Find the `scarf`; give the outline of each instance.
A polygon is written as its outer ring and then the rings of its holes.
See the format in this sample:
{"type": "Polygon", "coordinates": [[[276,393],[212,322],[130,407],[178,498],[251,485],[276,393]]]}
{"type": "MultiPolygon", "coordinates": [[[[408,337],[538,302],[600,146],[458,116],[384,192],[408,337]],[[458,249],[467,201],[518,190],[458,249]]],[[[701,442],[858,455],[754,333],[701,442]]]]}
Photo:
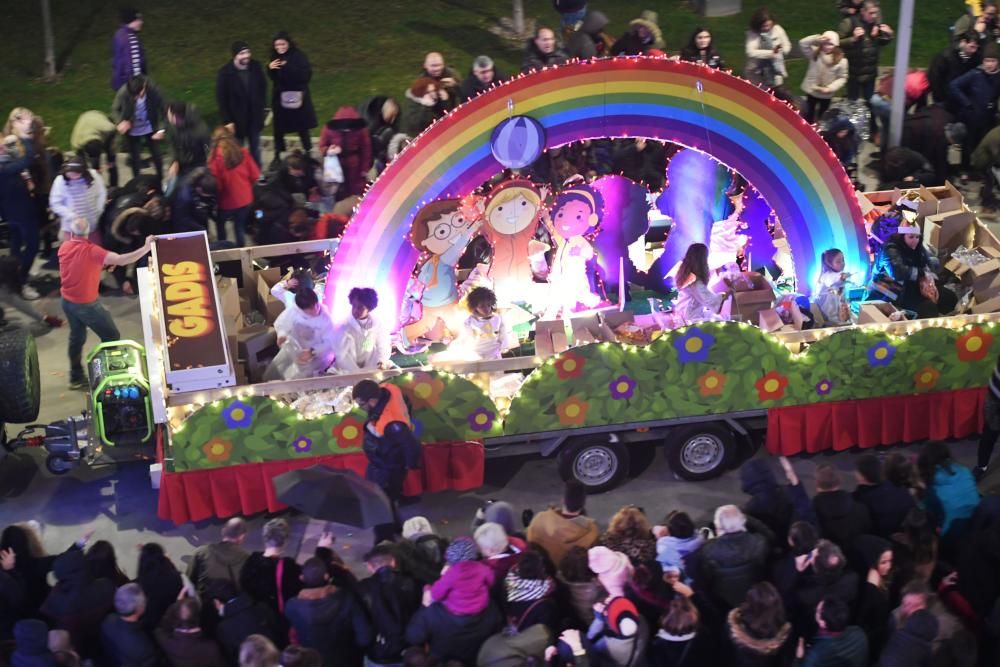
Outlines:
{"type": "Polygon", "coordinates": [[[522,602],[539,600],[550,594],[554,588],[554,582],[552,578],[540,579],[526,579],[518,576],[514,568],[506,575],[505,582],[508,602],[522,602]]]}

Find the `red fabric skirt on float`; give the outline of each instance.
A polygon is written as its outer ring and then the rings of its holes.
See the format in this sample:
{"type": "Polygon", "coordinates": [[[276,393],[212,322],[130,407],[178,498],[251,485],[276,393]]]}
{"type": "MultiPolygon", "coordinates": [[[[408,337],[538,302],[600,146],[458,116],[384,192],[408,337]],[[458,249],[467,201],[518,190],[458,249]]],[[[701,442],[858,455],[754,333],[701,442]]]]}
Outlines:
{"type": "MultiPolygon", "coordinates": [[[[319,464],[338,469],[350,469],[363,478],[366,466],[366,456],[361,452],[238,465],[202,470],[162,473],[158,505],[158,517],[176,524],[213,518],[224,518],[238,515],[247,516],[262,512],[276,512],[286,508],[276,497],[271,479],[286,472],[319,464]]],[[[404,494],[409,496],[448,490],[464,491],[477,488],[483,485],[485,453],[481,442],[426,443],[423,447],[423,467],[409,472],[404,484],[404,494]]]]}
{"type": "Polygon", "coordinates": [[[802,453],[814,453],[829,450],[840,451],[852,448],[967,437],[981,432],[983,424],[983,405],[986,389],[976,388],[912,395],[890,396],[860,400],[834,402],[769,409],[766,447],[772,454],[789,456],[802,453]]]}

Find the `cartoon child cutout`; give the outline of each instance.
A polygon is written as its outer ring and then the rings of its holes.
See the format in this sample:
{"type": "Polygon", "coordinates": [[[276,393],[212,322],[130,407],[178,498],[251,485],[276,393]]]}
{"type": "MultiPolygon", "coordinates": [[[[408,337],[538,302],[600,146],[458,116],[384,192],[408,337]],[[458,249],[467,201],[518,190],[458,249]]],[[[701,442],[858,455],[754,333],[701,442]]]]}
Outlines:
{"type": "Polygon", "coordinates": [[[531,257],[545,252],[550,247],[534,238],[541,217],[542,203],[547,195],[547,188],[538,189],[531,181],[524,179],[515,179],[501,183],[491,191],[485,209],[486,226],[482,229],[493,247],[493,256],[488,276],[494,281],[494,291],[501,303],[530,301],[535,293],[531,257]]]}
{"type": "Polygon", "coordinates": [[[557,248],[549,278],[551,288],[550,316],[557,317],[560,310],[565,317],[580,303],[591,309],[601,301],[600,297],[592,292],[587,267],[588,262],[594,258],[595,251],[588,237],[598,231],[603,205],[600,195],[586,186],[579,186],[563,191],[558,195],[555,206],[548,220],[557,248]]]}
{"type": "Polygon", "coordinates": [[[417,272],[416,280],[422,287],[422,316],[418,323],[407,326],[407,335],[412,338],[421,336],[434,340],[451,337],[458,333],[465,315],[456,308],[461,296],[457,282],[456,267],[466,247],[482,225],[482,201],[468,198],[464,200],[451,199],[432,202],[418,212],[411,227],[410,238],[414,246],[427,256],[417,272]]]}

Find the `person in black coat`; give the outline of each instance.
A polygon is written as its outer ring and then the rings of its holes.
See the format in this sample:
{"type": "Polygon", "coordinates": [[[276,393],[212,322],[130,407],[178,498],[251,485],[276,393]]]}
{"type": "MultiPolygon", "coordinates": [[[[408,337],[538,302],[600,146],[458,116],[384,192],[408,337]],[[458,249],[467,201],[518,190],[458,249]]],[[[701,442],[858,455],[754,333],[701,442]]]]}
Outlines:
{"type": "Polygon", "coordinates": [[[881,465],[877,457],[871,454],[860,456],[856,463],[856,473],[857,485],[851,496],[866,507],[872,520],[872,534],[888,539],[898,530],[908,512],[916,506],[916,501],[906,488],[897,486],[883,479],[881,465]]]}
{"type": "Polygon", "coordinates": [[[889,585],[889,578],[892,571],[892,544],[887,540],[873,535],[863,535],[856,540],[856,550],[866,571],[864,572],[865,580],[860,587],[856,618],[856,623],[865,629],[868,639],[870,658],[874,661],[879,655],[889,636],[889,619],[891,611],[889,585]]]}
{"type": "Polygon", "coordinates": [[[714,69],[725,69],[726,65],[713,42],[713,35],[707,27],[697,27],[692,33],[688,44],[681,50],[680,59],[684,61],[704,64],[714,69]]]}
{"type": "Polygon", "coordinates": [[[927,70],[927,74],[935,104],[943,104],[952,114],[960,110],[950,96],[949,84],[967,72],[979,66],[981,62],[982,55],[979,50],[978,36],[974,32],[970,32],[956,36],[956,42],[937,54],[933,57],[927,70]]]}
{"type": "Polygon", "coordinates": [[[787,539],[788,530],[793,518],[793,505],[785,491],[779,484],[767,460],[758,458],[748,461],[740,468],[741,490],[751,496],[742,509],[745,514],[761,522],[774,534],[776,545],[783,545],[787,539]]]}
{"type": "Polygon", "coordinates": [[[232,60],[219,70],[216,82],[216,96],[221,124],[226,125],[241,144],[248,145],[249,152],[259,166],[261,164],[260,137],[264,124],[267,86],[263,68],[259,61],[253,60],[249,45],[243,41],[235,41],[231,48],[232,60]]]}
{"type": "Polygon", "coordinates": [[[479,55],[473,62],[470,72],[460,86],[461,96],[462,101],[466,101],[487,90],[506,81],[508,77],[501,71],[497,69],[492,58],[485,55],[479,55]]]}
{"type": "Polygon", "coordinates": [[[159,143],[165,135],[165,104],[157,87],[143,75],[131,77],[117,92],[112,107],[112,116],[117,130],[123,137],[130,156],[130,165],[134,177],[141,173],[142,166],[139,142],[144,142],[150,153],[158,179],[163,181],[163,167],[159,143]]]}
{"type": "Polygon", "coordinates": [[[902,628],[895,631],[889,639],[877,662],[875,667],[927,667],[932,664],[933,642],[938,632],[938,622],[934,614],[925,609],[920,609],[909,616],[902,628]]]}
{"type": "Polygon", "coordinates": [[[296,45],[287,32],[282,31],[275,34],[268,69],[268,74],[273,84],[271,106],[274,116],[275,161],[286,149],[284,135],[291,132],[297,133],[302,143],[303,150],[307,152],[312,148],[310,130],[317,127],[317,120],[309,89],[312,71],[308,58],[296,45]]]}
{"type": "Polygon", "coordinates": [[[688,558],[688,566],[694,573],[695,588],[721,610],[728,610],[740,604],[749,588],[763,578],[769,553],[768,541],[764,536],[746,531],[747,518],[740,509],[733,505],[723,505],[715,511],[715,525],[717,536],[688,558]]]}
{"type": "Polygon", "coordinates": [[[297,595],[302,586],[301,577],[301,568],[294,558],[282,555],[291,532],[286,519],[278,518],[266,522],[262,532],[266,550],[252,552],[240,571],[240,587],[257,601],[267,604],[278,619],[279,629],[279,637],[276,643],[280,648],[287,643],[287,621],[283,615],[286,603],[297,595]]]}
{"type": "Polygon", "coordinates": [[[845,550],[850,550],[854,540],[857,536],[871,532],[871,521],[866,507],[855,501],[847,491],[842,490],[838,471],[830,464],[821,464],[816,471],[816,485],[817,493],[813,499],[813,504],[819,523],[821,534],[845,550]]]}
{"type": "Polygon", "coordinates": [[[48,628],[44,622],[36,619],[25,619],[17,622],[14,628],[15,651],[10,655],[10,666],[15,667],[55,667],[56,663],[53,653],[48,648],[48,628]]]}
{"type": "Polygon", "coordinates": [[[181,577],[175,566],[166,555],[161,545],[154,543],[146,543],[141,546],[138,562],[138,570],[136,581],[142,588],[147,598],[147,607],[141,623],[147,632],[153,632],[159,625],[165,613],[177,599],[184,585],[181,577]]]}
{"type": "Polygon", "coordinates": [[[114,608],[115,587],[111,580],[104,578],[94,578],[88,571],[84,556],[80,550],[72,549],[59,556],[54,562],[53,571],[57,581],[40,610],[43,616],[50,620],[53,628],[68,631],[74,646],[83,658],[96,658],[99,654],[99,642],[101,622],[114,608]]]}
{"type": "MultiPolygon", "coordinates": [[[[22,524],[13,524],[4,529],[0,537],[0,552],[12,552],[14,559],[12,567],[8,571],[10,575],[16,577],[24,589],[25,597],[23,611],[25,617],[35,617],[49,593],[48,575],[51,571],[57,556],[46,554],[37,533],[31,526],[22,524]]],[[[70,548],[80,550],[87,541],[84,537],[70,548]]]]}
{"type": "Polygon", "coordinates": [[[678,595],[669,603],[668,608],[661,620],[659,629],[652,639],[647,659],[651,667],[695,667],[713,663],[714,647],[710,632],[700,624],[700,615],[698,610],[688,597],[678,595]]]}
{"type": "MultiPolygon", "coordinates": [[[[22,175],[24,171],[30,168],[34,160],[34,143],[29,134],[24,134],[17,141],[0,146],[0,218],[7,222],[11,255],[18,259],[20,267],[20,283],[26,284],[32,264],[38,253],[40,243],[37,210],[26,180],[22,175]]],[[[22,289],[22,294],[27,298],[38,298],[32,290],[22,289]]],[[[21,127],[25,121],[18,119],[16,127],[21,127]]]]}
{"type": "Polygon", "coordinates": [[[173,157],[173,161],[167,173],[171,176],[180,178],[190,171],[207,165],[210,136],[206,125],[192,105],[184,102],[173,102],[168,105],[166,113],[168,124],[167,137],[173,157]]]}
{"type": "Polygon", "coordinates": [[[277,618],[267,603],[255,601],[247,592],[239,593],[233,581],[222,579],[212,579],[207,584],[205,594],[206,598],[211,600],[220,618],[215,630],[215,636],[229,664],[237,664],[241,643],[251,635],[262,635],[277,645],[279,632],[277,618]]]}
{"type": "Polygon", "coordinates": [[[396,550],[394,545],[380,544],[363,557],[372,576],[358,583],[358,592],[365,605],[377,632],[376,640],[369,645],[366,652],[367,661],[377,664],[395,664],[401,662],[403,652],[408,646],[405,640],[406,628],[412,618],[421,607],[422,594],[420,585],[415,579],[397,570],[396,550]]]}
{"type": "Polygon", "coordinates": [[[285,615],[297,635],[300,645],[317,650],[321,654],[325,667],[361,665],[363,649],[371,644],[375,639],[376,630],[369,620],[368,615],[356,596],[331,585],[326,565],[320,558],[311,558],[303,565],[301,579],[303,588],[296,597],[287,602],[285,615]]]}
{"type": "Polygon", "coordinates": [[[407,627],[406,640],[410,646],[428,644],[430,656],[443,663],[453,659],[463,664],[475,664],[479,649],[486,639],[499,630],[503,623],[502,615],[492,601],[481,613],[461,616],[452,614],[441,603],[435,602],[420,609],[412,619],[407,627]]]}
{"type": "Polygon", "coordinates": [[[0,551],[0,641],[12,639],[14,623],[24,616],[22,609],[25,603],[26,597],[25,587],[17,574],[13,572],[16,556],[12,550],[0,551]]]}
{"type": "Polygon", "coordinates": [[[140,620],[145,611],[146,599],[139,584],[131,583],[121,587],[115,592],[114,601],[115,613],[109,615],[102,621],[100,634],[105,659],[100,662],[108,667],[158,667],[161,663],[162,655],[151,638],[142,627],[140,620]]]}
{"type": "Polygon", "coordinates": [[[996,124],[997,101],[1000,96],[1000,51],[996,43],[988,43],[982,52],[982,64],[950,82],[948,90],[949,100],[955,105],[957,118],[965,124],[968,132],[963,150],[971,153],[990,129],[996,124]]]}
{"type": "Polygon", "coordinates": [[[528,40],[525,45],[522,63],[521,72],[526,73],[533,70],[540,70],[545,67],[563,64],[567,62],[568,56],[564,49],[559,46],[555,33],[551,28],[540,26],[536,29],[534,38],[528,40]]]}
{"type": "Polygon", "coordinates": [[[949,148],[953,145],[961,145],[965,142],[966,130],[963,124],[955,123],[955,117],[941,104],[935,104],[922,109],[916,110],[904,118],[901,146],[917,151],[930,162],[935,174],[935,180],[942,183],[948,180],[950,165],[948,159],[949,148]]]}
{"type": "Polygon", "coordinates": [[[816,605],[827,596],[831,595],[851,604],[857,599],[859,580],[857,573],[847,567],[847,560],[842,550],[829,540],[821,539],[806,561],[806,568],[799,573],[789,594],[788,615],[793,627],[799,636],[813,637],[817,630],[815,611],[816,605]]]}

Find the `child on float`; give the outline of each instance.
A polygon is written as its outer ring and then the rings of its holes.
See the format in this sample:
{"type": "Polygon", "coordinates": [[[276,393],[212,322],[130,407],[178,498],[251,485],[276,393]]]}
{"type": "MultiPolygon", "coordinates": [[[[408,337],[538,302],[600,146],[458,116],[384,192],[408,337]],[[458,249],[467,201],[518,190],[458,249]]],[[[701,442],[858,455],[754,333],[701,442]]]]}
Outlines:
{"type": "Polygon", "coordinates": [[[265,372],[264,380],[291,379],[312,377],[322,374],[330,365],[334,357],[334,344],[329,334],[331,323],[330,314],[312,289],[300,288],[295,292],[294,305],[285,309],[275,321],[275,329],[279,351],[265,372]]]}
{"type": "Polygon", "coordinates": [[[845,258],[842,251],[833,247],[823,252],[821,256],[822,269],[818,281],[818,290],[815,302],[827,324],[833,326],[847,325],[852,323],[850,307],[845,296],[845,289],[851,275],[845,271],[845,258]]]}
{"type": "Polygon", "coordinates": [[[324,294],[325,284],[314,280],[312,273],[307,268],[290,271],[287,276],[273,285],[270,292],[273,297],[284,304],[287,309],[294,305],[296,292],[301,288],[314,290],[321,301],[324,294]]]}
{"type": "Polygon", "coordinates": [[[488,288],[479,286],[472,289],[466,299],[467,305],[470,315],[465,321],[463,338],[471,341],[472,351],[478,360],[493,360],[500,359],[503,353],[518,346],[518,340],[512,330],[497,311],[497,298],[494,292],[488,288]]]}
{"type": "MultiPolygon", "coordinates": [[[[689,247],[677,271],[675,282],[678,289],[678,295],[673,307],[677,327],[705,321],[729,320],[728,312],[723,313],[723,307],[733,294],[732,288],[721,294],[712,291],[708,286],[710,275],[708,259],[709,252],[706,244],[696,243],[689,247]]],[[[729,287],[729,279],[724,279],[725,284],[729,287]]]]}
{"type": "Polygon", "coordinates": [[[391,327],[380,321],[371,313],[378,306],[378,296],[374,288],[352,288],[348,296],[351,306],[351,316],[336,326],[333,333],[335,360],[331,368],[340,373],[355,373],[389,368],[391,352],[391,327]]]}

